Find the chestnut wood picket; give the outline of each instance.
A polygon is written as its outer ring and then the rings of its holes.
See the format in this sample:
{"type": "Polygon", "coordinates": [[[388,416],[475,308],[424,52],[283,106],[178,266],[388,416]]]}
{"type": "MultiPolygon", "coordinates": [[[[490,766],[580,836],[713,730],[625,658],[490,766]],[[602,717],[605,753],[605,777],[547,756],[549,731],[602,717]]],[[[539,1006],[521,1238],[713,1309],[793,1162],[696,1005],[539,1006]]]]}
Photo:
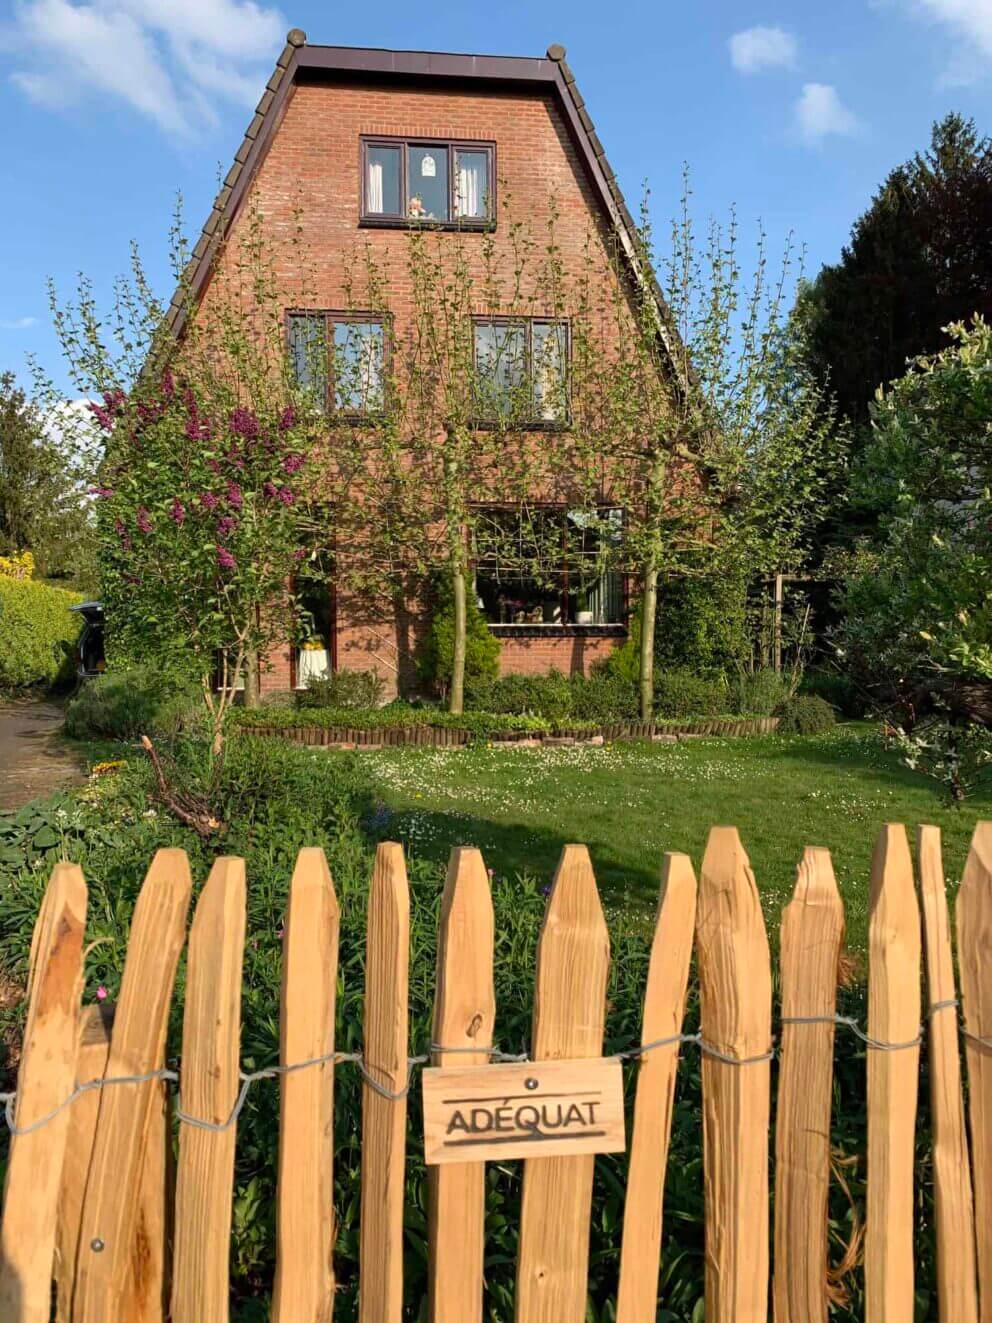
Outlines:
{"type": "MultiPolygon", "coordinates": [[[[368,901],[364,1034],[361,1054],[334,1054],[340,908],[322,851],[302,850],[289,887],[283,939],[279,1064],[246,1077],[238,1066],[248,877],[241,859],[218,858],[199,894],[189,929],[181,1064],[167,1064],[166,1035],[176,969],[186,941],[192,882],[185,854],[163,849],[153,860],[135,907],[118,1005],[81,1008],[87,894],[80,869],[60,863],[53,872],[34,929],[21,1068],[8,1112],[12,1127],[0,1235],[0,1321],[72,1323],[227,1320],[236,1117],[246,1089],[278,1076],[280,1113],[273,1318],[279,1323],[331,1323],[335,1299],[333,1181],[335,1064],[360,1070],[363,1078],[359,1304],[361,1323],[399,1323],[403,1316],[404,1186],[408,1143],[415,1154],[423,1136],[408,1136],[408,1088],[418,1083],[408,1040],[410,899],[402,847],[388,842],[378,848],[368,901]]],[[[992,1323],[992,823],[977,826],[956,906],[954,943],[937,828],[919,829],[916,874],[904,827],[883,828],[872,861],[867,1026],[835,1015],[845,913],[827,849],[807,849],[781,920],[779,1041],[774,1040],[772,963],[758,885],[736,828],[713,828],[697,875],[687,855],[665,855],[638,1043],[620,1054],[633,1064],[625,1210],[616,1289],[617,1323],[651,1323],[658,1314],[666,1171],[679,1061],[701,1052],[706,1319],[714,1323],[824,1323],[828,1316],[828,1204],[834,1052],[863,1040],[867,1074],[867,1220],[863,1268],[867,1323],[909,1323],[914,1309],[914,1167],[921,1040],[929,1051],[939,1315],[941,1323],[992,1323]],[[683,1032],[693,951],[700,981],[700,1032],[683,1032]],[[770,1149],[774,1142],[775,1217],[770,1226],[770,1149]],[[774,1141],[771,1118],[773,1056],[778,1055],[774,1141]],[[963,1105],[962,1040],[970,1110],[963,1105]],[[961,965],[960,995],[955,984],[953,946],[961,965]]],[[[551,886],[536,959],[531,1062],[602,1058],[610,952],[608,934],[588,851],[567,845],[551,886]]],[[[495,1020],[493,907],[485,861],[475,848],[453,850],[441,903],[430,1065],[473,1075],[491,1061],[495,1020]]],[[[524,1157],[515,1305],[516,1323],[584,1323],[595,1157],[575,1154],[524,1157]]],[[[460,1160],[429,1169],[427,1315],[436,1323],[483,1323],[485,1284],[485,1164],[460,1160]]]]}

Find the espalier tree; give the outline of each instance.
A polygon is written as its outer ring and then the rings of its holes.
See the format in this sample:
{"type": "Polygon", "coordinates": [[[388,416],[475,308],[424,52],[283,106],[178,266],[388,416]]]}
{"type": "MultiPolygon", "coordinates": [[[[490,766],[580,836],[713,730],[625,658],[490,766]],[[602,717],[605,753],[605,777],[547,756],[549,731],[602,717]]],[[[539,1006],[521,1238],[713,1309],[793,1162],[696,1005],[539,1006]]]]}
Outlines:
{"type": "Polygon", "coordinates": [[[830,404],[804,366],[785,302],[794,254],[788,245],[774,279],[769,277],[763,235],[759,234],[752,276],[743,274],[735,217],[726,229],[713,221],[701,243],[690,218],[686,179],[680,213],[671,226],[670,250],[663,259],[656,250],[645,206],[633,256],[639,279],[623,281],[629,262],[614,244],[611,263],[617,279],[585,278],[575,304],[590,310],[609,297],[608,315],[580,316],[574,325],[571,394],[574,423],[573,468],[585,474],[587,491],[597,482],[625,512],[619,535],[609,544],[612,558],[636,580],[640,637],[639,680],[641,715],[649,720],[653,709],[654,645],[659,578],[666,575],[733,578],[743,583],[802,564],[811,514],[841,455],[841,441],[832,429],[830,404]]]}
{"type": "Polygon", "coordinates": [[[76,300],[60,305],[53,294],[55,321],[74,387],[92,401],[90,408],[106,439],[97,496],[100,567],[110,646],[119,655],[194,676],[200,687],[215,754],[222,750],[225,713],[259,655],[287,633],[290,614],[286,580],[300,557],[304,508],[329,480],[320,459],[323,418],[297,384],[285,349],[282,290],[277,296],[271,260],[257,216],[250,216],[240,238],[223,253],[208,295],[196,308],[186,281],[188,255],[177,224],[173,237],[173,260],[187,315],[177,338],[134,252],[130,277],[117,282],[114,312],[101,317],[88,282],[82,280],[76,300]]]}
{"type": "Polygon", "coordinates": [[[334,449],[351,494],[339,526],[341,546],[349,548],[336,564],[343,583],[370,600],[378,596],[394,607],[399,599],[423,604],[437,575],[453,605],[453,657],[446,691],[450,711],[460,713],[464,706],[467,622],[473,565],[483,558],[499,565],[502,573],[548,584],[560,567],[560,538],[540,517],[539,506],[566,495],[557,443],[541,435],[544,424],[554,433],[565,421],[567,383],[564,342],[554,338],[528,353],[509,323],[493,321],[484,353],[477,356],[472,317],[563,318],[558,252],[552,240],[539,247],[530,227],[505,219],[509,243],[499,250],[491,234],[470,237],[421,229],[407,234],[401,272],[389,271],[368,246],[353,262],[347,282],[349,305],[379,313],[392,337],[374,426],[335,432],[334,449]],[[412,313],[395,318],[391,294],[397,286],[412,292],[412,313]],[[514,513],[511,521],[493,518],[493,502],[514,513]]]}

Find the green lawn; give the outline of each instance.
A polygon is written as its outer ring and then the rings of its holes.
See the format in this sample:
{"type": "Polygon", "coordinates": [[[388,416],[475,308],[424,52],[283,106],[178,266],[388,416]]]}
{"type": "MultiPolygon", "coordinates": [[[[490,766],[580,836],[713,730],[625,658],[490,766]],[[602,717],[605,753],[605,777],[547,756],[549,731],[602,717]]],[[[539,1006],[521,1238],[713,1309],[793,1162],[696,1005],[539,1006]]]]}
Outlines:
{"type": "Polygon", "coordinates": [[[877,831],[885,821],[903,821],[912,833],[917,823],[936,823],[943,829],[947,880],[957,882],[976,818],[992,815],[992,794],[985,792],[954,810],[936,784],[907,770],[866,725],[845,725],[820,738],[693,739],[673,746],[645,743],[524,749],[480,746],[454,750],[403,748],[361,753],[378,785],[381,803],[374,815],[378,832],[402,839],[414,853],[442,860],[454,843],[478,844],[497,877],[523,871],[550,876],[562,844],[575,841],[588,844],[608,909],[634,919],[651,914],[664,850],[684,850],[698,864],[710,825],[732,823],[739,827],[761,890],[770,929],[777,927],[779,910],[791,891],[798,859],[806,844],[829,846],[846,907],[850,948],[865,946],[870,856],[877,831]]]}

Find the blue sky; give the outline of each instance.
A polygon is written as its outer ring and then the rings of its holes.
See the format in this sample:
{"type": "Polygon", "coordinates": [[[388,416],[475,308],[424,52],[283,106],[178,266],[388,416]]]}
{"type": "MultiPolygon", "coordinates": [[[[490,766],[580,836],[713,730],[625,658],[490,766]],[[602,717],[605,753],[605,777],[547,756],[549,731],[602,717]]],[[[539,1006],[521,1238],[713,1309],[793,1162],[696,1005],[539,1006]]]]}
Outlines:
{"type": "Polygon", "coordinates": [[[534,55],[562,42],[608,154],[633,207],[648,180],[657,223],[677,208],[682,161],[691,165],[696,216],[724,216],[734,202],[748,240],[761,217],[775,250],[791,230],[807,248],[809,270],[836,259],[853,222],[889,168],[927,143],[931,121],[953,108],[975,118],[981,131],[992,131],[992,0],[832,0],[832,4],[701,0],[691,5],[645,0],[610,5],[601,0],[504,0],[333,6],[309,0],[0,0],[0,253],[0,367],[24,373],[27,353],[61,377],[44,287],[47,276],[68,292],[79,270],[89,274],[105,299],[114,275],[126,267],[130,240],[138,241],[153,277],[167,294],[166,238],[175,195],[182,193],[188,224],[198,231],[290,27],[303,27],[311,41],[333,44],[534,55]]]}

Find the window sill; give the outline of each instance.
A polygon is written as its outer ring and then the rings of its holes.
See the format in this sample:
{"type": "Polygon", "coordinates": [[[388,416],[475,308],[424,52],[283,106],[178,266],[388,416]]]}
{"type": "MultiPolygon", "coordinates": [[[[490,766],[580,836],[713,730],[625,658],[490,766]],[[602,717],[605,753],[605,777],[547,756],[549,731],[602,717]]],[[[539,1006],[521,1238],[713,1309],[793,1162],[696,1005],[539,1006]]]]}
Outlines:
{"type": "Polygon", "coordinates": [[[570,623],[566,624],[550,623],[543,624],[525,623],[520,624],[487,622],[487,626],[491,634],[499,638],[544,638],[603,637],[626,638],[628,633],[627,627],[620,623],[580,624],[570,623]]]}
{"type": "Polygon", "coordinates": [[[359,227],[404,230],[419,230],[453,232],[494,232],[496,228],[496,219],[446,221],[409,219],[401,217],[360,216],[359,227]]]}

